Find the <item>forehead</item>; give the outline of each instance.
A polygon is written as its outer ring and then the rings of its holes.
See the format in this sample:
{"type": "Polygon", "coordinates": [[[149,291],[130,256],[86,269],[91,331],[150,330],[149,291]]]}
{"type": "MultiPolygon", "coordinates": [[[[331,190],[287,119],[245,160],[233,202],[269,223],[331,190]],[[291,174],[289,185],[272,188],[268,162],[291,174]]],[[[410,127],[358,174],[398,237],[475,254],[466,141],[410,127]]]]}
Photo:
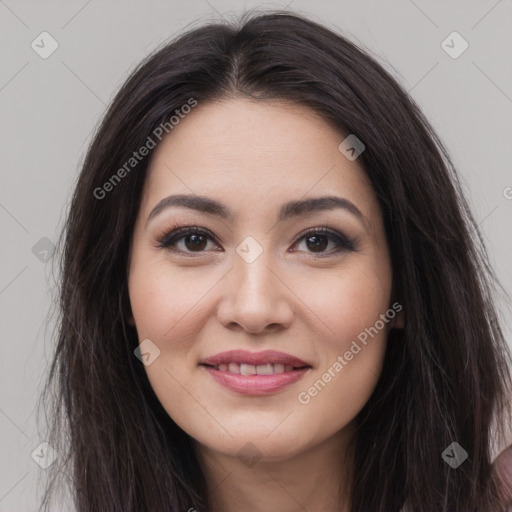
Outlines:
{"type": "Polygon", "coordinates": [[[341,195],[356,203],[370,219],[377,213],[378,207],[369,179],[357,160],[349,161],[337,148],[346,136],[309,108],[284,102],[257,101],[237,98],[200,104],[182,119],[154,150],[148,174],[143,203],[149,208],[168,194],[177,192],[201,194],[224,199],[240,211],[270,208],[272,203],[312,196],[331,194],[341,195]]]}

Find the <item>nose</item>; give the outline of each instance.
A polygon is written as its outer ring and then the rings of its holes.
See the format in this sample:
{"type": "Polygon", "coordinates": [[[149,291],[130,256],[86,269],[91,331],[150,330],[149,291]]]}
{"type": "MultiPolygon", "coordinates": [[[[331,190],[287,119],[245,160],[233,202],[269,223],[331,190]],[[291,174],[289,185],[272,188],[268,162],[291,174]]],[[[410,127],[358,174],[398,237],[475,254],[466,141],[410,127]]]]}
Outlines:
{"type": "Polygon", "coordinates": [[[274,265],[263,254],[255,261],[248,263],[237,256],[233,268],[224,279],[223,297],[219,305],[217,313],[219,321],[227,328],[237,330],[242,330],[248,333],[255,334],[273,332],[290,327],[294,314],[292,305],[293,295],[290,286],[280,274],[274,265]]]}

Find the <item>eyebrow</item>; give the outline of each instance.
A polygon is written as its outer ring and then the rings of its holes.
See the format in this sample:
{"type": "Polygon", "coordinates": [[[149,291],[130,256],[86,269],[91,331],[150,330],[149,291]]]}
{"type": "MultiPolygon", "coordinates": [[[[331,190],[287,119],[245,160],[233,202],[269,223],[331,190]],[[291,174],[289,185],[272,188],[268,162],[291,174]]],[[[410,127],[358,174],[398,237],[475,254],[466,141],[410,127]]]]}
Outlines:
{"type": "MultiPolygon", "coordinates": [[[[346,210],[352,214],[365,224],[365,219],[362,213],[352,202],[347,199],[335,196],[324,196],[322,197],[312,198],[301,200],[291,201],[282,205],[278,217],[278,221],[281,222],[291,218],[301,216],[308,213],[326,211],[340,208],[346,210]]],[[[232,221],[234,217],[233,213],[223,204],[211,198],[204,196],[184,194],[179,194],[166,197],[157,203],[157,205],[153,208],[146,221],[146,226],[150,221],[164,210],[171,207],[182,207],[208,214],[232,221]]]]}

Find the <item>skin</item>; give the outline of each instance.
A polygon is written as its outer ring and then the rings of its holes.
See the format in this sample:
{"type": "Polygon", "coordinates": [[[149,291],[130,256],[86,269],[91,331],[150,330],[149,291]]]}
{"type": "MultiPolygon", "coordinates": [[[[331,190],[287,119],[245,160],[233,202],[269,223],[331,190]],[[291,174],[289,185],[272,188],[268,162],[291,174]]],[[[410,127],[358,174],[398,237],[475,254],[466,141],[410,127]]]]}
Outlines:
{"type": "Polygon", "coordinates": [[[161,354],[145,368],[152,387],[169,416],[196,441],[196,450],[205,472],[215,511],[290,512],[298,510],[349,511],[350,495],[341,483],[350,484],[352,459],[348,444],[356,435],[354,419],[370,397],[380,375],[389,328],[400,325],[400,314],[382,328],[307,405],[298,402],[298,394],[309,389],[351,346],[353,340],[391,307],[391,265],[381,214],[373,189],[357,160],[349,161],[337,148],[345,136],[309,109],[289,104],[232,98],[218,102],[198,105],[154,150],[132,241],[129,266],[129,292],[134,322],[140,341],[150,338],[161,354]],[[298,357],[313,367],[297,382],[274,394],[263,396],[244,396],[218,385],[198,362],[209,356],[231,349],[258,351],[272,348],[298,357]],[[278,222],[277,215],[282,203],[327,195],[348,199],[362,212],[362,220],[344,208],[315,212],[278,222]],[[164,198],[172,194],[199,194],[218,200],[234,213],[232,221],[175,205],[163,210],[147,222],[151,210],[164,198]],[[159,246],[158,238],[169,231],[172,221],[209,230],[219,241],[208,239],[198,253],[183,235],[174,245],[176,252],[159,246]],[[329,245],[317,251],[300,232],[325,225],[355,241],[355,249],[336,253],[337,241],[328,237],[329,245]],[[235,250],[248,235],[256,239],[263,252],[249,264],[235,250]],[[259,457],[254,465],[237,454],[248,442],[259,457]]]}
{"type": "Polygon", "coordinates": [[[500,491],[500,497],[503,505],[512,508],[512,445],[511,445],[501,453],[494,462],[494,469],[500,491]]]}

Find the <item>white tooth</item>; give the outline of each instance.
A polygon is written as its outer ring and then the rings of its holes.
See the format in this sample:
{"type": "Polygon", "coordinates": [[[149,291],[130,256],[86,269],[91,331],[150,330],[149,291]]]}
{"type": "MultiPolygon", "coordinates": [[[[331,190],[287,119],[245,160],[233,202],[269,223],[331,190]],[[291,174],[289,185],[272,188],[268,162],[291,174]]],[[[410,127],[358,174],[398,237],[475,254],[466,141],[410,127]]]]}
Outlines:
{"type": "Polygon", "coordinates": [[[223,371],[228,371],[229,365],[224,363],[223,364],[219,364],[218,366],[218,370],[223,371]]]}
{"type": "Polygon", "coordinates": [[[289,365],[285,365],[284,370],[286,372],[292,371],[293,370],[293,366],[289,365]]]}
{"type": "Polygon", "coordinates": [[[256,371],[258,375],[270,375],[274,373],[273,365],[271,364],[263,364],[261,365],[257,365],[256,367],[256,371]]]}
{"type": "Polygon", "coordinates": [[[283,364],[275,364],[273,365],[274,369],[274,373],[283,373],[285,370],[285,368],[283,364]]]}
{"type": "Polygon", "coordinates": [[[242,364],[240,366],[240,373],[243,375],[254,375],[257,373],[256,370],[256,365],[242,364]]]}
{"type": "Polygon", "coordinates": [[[240,374],[240,365],[236,363],[229,363],[228,369],[230,371],[228,372],[240,374]]]}

